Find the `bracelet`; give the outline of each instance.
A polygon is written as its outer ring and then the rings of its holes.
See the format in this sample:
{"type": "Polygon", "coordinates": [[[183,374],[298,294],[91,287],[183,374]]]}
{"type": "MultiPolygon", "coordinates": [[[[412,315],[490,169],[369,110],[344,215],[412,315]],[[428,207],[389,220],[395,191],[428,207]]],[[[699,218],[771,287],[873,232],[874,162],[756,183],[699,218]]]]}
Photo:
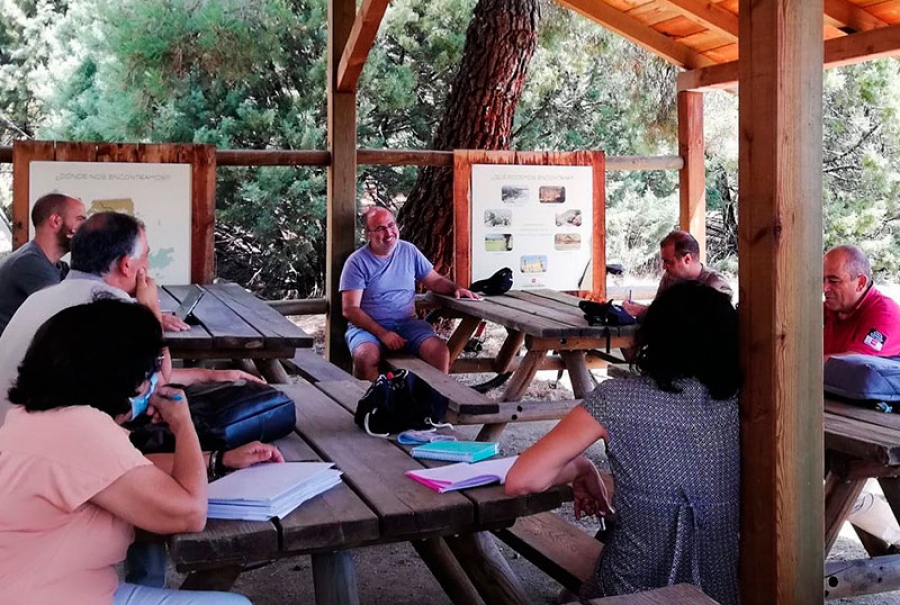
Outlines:
{"type": "Polygon", "coordinates": [[[209,457],[207,467],[207,477],[208,481],[212,481],[218,478],[217,470],[218,466],[218,459],[221,455],[219,451],[211,451],[209,457]]]}
{"type": "Polygon", "coordinates": [[[217,478],[222,477],[228,474],[232,470],[225,466],[224,461],[225,450],[220,450],[216,459],[214,467],[214,472],[217,478]]]}

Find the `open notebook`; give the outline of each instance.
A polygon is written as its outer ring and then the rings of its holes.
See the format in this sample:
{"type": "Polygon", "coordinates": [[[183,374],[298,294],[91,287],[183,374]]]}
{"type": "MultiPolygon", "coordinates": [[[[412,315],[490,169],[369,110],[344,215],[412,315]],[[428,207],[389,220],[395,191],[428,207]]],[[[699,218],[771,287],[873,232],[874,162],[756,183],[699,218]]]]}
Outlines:
{"type": "Polygon", "coordinates": [[[460,463],[429,469],[419,469],[408,471],[405,474],[416,481],[440,493],[496,483],[504,483],[508,471],[519,456],[484,461],[471,464],[467,463],[460,463]]]}
{"type": "Polygon", "coordinates": [[[232,519],[264,521],[274,517],[282,518],[307,500],[341,483],[341,471],[331,468],[333,463],[315,462],[287,462],[283,463],[266,463],[239,470],[211,483],[209,489],[208,519],[232,519]]]}

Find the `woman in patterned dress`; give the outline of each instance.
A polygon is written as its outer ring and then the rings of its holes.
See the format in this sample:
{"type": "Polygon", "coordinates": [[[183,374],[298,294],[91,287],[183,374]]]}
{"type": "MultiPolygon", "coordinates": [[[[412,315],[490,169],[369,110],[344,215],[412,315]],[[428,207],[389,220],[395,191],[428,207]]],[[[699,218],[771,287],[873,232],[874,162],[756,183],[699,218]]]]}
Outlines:
{"type": "Polygon", "coordinates": [[[662,293],[650,307],[636,336],[638,376],[604,381],[585,400],[583,405],[572,410],[553,430],[522,454],[506,478],[506,491],[513,496],[542,491],[554,485],[573,484],[576,516],[616,512],[616,525],[597,562],[593,577],[581,587],[582,598],[632,593],[679,583],[691,583],[724,605],[738,603],[739,431],[737,396],[741,380],[739,362],[737,314],[726,295],[695,282],[682,283],[662,293]],[[611,506],[597,470],[582,453],[598,439],[604,440],[616,490],[611,506]]]}

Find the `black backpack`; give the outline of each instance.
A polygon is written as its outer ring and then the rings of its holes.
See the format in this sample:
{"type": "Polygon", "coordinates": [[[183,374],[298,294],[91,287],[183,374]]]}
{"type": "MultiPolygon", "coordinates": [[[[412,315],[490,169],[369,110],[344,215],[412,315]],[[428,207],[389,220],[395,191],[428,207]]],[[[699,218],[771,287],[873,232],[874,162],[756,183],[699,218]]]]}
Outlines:
{"type": "Polygon", "coordinates": [[[581,300],[578,306],[584,312],[584,316],[590,326],[598,325],[617,326],[621,326],[632,325],[636,323],[636,319],[628,313],[625,309],[618,305],[613,304],[612,300],[603,303],[599,303],[588,300],[581,300]]]}
{"type": "Polygon", "coordinates": [[[412,429],[427,429],[438,425],[442,422],[449,404],[448,398],[437,391],[424,380],[404,368],[395,372],[380,375],[359,401],[354,417],[355,423],[372,436],[383,436],[412,429]]]}
{"type": "Polygon", "coordinates": [[[496,272],[491,276],[485,279],[473,282],[469,288],[472,292],[478,292],[490,296],[501,295],[510,290],[513,284],[513,272],[509,267],[504,267],[496,272]]]}

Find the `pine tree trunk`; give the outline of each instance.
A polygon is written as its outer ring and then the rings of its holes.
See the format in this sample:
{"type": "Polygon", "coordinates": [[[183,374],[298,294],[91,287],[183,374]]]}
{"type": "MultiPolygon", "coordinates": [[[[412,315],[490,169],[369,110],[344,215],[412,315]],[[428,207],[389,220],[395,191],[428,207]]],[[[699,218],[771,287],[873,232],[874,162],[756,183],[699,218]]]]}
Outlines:
{"type": "MultiPolygon", "coordinates": [[[[460,67],[449,93],[444,114],[431,149],[442,150],[465,149],[500,150],[509,148],[515,110],[522,92],[529,62],[536,48],[539,13],[538,0],[479,0],[469,27],[460,67]]],[[[432,261],[439,272],[447,273],[453,261],[452,204],[453,168],[429,167],[422,168],[406,202],[398,215],[403,238],[414,243],[432,261]]]]}

